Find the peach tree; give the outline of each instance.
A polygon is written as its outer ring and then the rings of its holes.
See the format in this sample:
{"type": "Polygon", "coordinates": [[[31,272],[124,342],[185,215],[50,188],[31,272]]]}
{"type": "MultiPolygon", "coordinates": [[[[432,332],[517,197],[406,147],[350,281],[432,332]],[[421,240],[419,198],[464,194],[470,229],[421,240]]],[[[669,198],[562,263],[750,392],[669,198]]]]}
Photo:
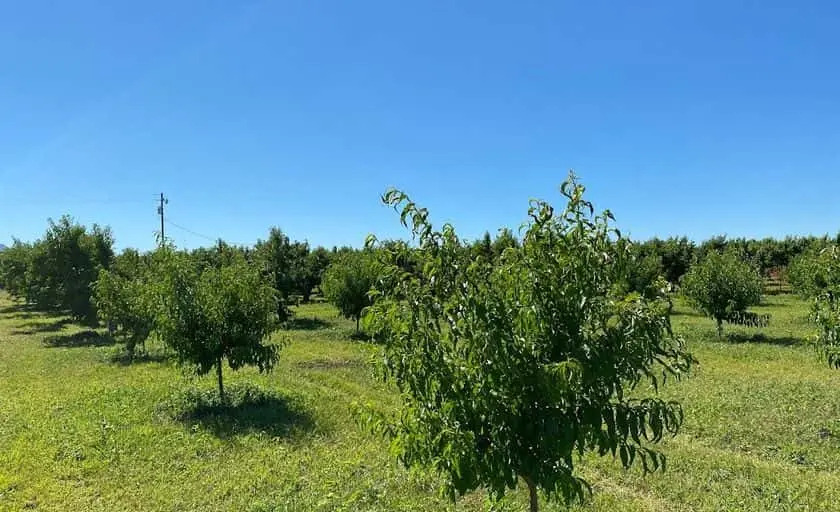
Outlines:
{"type": "Polygon", "coordinates": [[[270,371],[278,360],[280,345],[266,343],[277,322],[275,318],[278,305],[277,292],[255,267],[242,261],[218,268],[212,267],[199,271],[187,255],[163,247],[154,255],[158,277],[152,285],[156,302],[155,333],[177,353],[179,364],[192,366],[198,375],[205,375],[215,368],[220,398],[224,403],[223,365],[225,361],[233,371],[246,366],[255,366],[261,371],[270,371]]]}
{"type": "Polygon", "coordinates": [[[711,250],[703,260],[693,266],[683,278],[682,291],[694,307],[716,322],[718,336],[722,335],[724,322],[740,324],[751,316],[747,314],[747,308],[760,302],[764,287],[764,281],[758,270],[745,261],[734,250],[719,252],[711,250]]]}
{"type": "Polygon", "coordinates": [[[360,405],[360,415],[369,427],[388,436],[402,464],[430,468],[444,476],[444,492],[453,499],[477,488],[487,488],[492,499],[500,499],[521,480],[529,489],[530,510],[538,510],[538,491],[567,503],[585,497],[591,488],[575,471],[576,458],[588,452],[617,457],[626,468],[639,463],[646,472],[665,468],[664,455],[650,447],[665,436],[676,434],[684,418],[680,404],[658,398],[654,392],[664,380],[685,374],[694,360],[672,332],[663,293],[651,298],[624,291],[630,246],[613,226],[614,219],[608,211],[596,215],[592,205],[583,198],[584,188],[572,174],[560,189],[569,203],[559,213],[547,202],[532,201],[520,248],[503,252],[497,262],[471,257],[451,225],[435,231],[425,210],[395,189],[385,194],[382,201],[401,212],[401,222],[412,230],[416,247],[398,243],[379,250],[384,268],[375,288],[376,300],[364,318],[373,336],[384,344],[383,377],[397,384],[403,403],[396,415],[360,405]],[[421,272],[406,272],[398,263],[409,250],[420,260],[421,272]],[[630,393],[644,383],[651,387],[643,394],[630,393]]]}
{"type": "Polygon", "coordinates": [[[341,315],[356,321],[356,333],[359,334],[359,321],[364,310],[372,304],[370,293],[380,270],[372,254],[365,251],[355,251],[340,256],[325,270],[321,286],[324,297],[338,309],[341,315]]]}

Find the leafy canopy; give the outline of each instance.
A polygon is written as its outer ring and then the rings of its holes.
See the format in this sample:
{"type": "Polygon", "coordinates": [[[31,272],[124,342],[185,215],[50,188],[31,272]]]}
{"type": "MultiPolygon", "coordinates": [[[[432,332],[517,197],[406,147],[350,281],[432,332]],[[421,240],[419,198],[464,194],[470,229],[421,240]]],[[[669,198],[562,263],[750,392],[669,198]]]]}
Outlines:
{"type": "Polygon", "coordinates": [[[398,417],[390,417],[368,409],[367,421],[391,438],[393,448],[405,465],[431,467],[445,477],[447,493],[452,497],[484,486],[498,500],[522,478],[531,490],[532,510],[536,509],[538,487],[550,497],[570,501],[584,496],[589,485],[575,473],[575,455],[590,451],[619,457],[625,468],[640,461],[646,471],[664,467],[664,457],[647,446],[668,434],[675,434],[683,421],[680,404],[655,398],[635,399],[626,392],[645,382],[656,388],[667,376],[681,376],[694,360],[672,333],[662,292],[650,300],[635,293],[625,294],[627,245],[613,226],[610,212],[595,215],[591,204],[583,199],[584,188],[572,174],[561,190],[569,204],[558,214],[549,203],[533,201],[520,249],[504,251],[496,264],[469,256],[451,224],[437,232],[429,222],[427,210],[417,207],[403,192],[389,191],[382,200],[401,212],[401,222],[410,227],[419,244],[415,256],[423,263],[420,275],[404,271],[398,263],[410,249],[403,243],[380,249],[385,270],[376,287],[377,300],[364,317],[374,335],[384,342],[383,374],[400,388],[403,405],[398,417]]]}
{"type": "Polygon", "coordinates": [[[155,292],[160,305],[156,311],[155,328],[161,339],[175,351],[180,363],[194,366],[200,376],[216,368],[220,395],[224,398],[222,375],[223,359],[234,370],[246,366],[256,366],[261,371],[270,371],[278,360],[279,345],[264,343],[274,329],[277,304],[276,292],[255,268],[243,262],[236,263],[218,268],[207,268],[199,273],[192,261],[185,255],[164,247],[158,251],[158,278],[155,282],[155,292]]]}
{"type": "Polygon", "coordinates": [[[96,311],[92,301],[92,284],[96,281],[100,269],[108,268],[113,257],[113,238],[109,229],[94,225],[91,230],[75,222],[68,216],[63,216],[56,222],[49,220],[49,227],[43,238],[33,245],[26,278],[30,289],[31,297],[38,306],[44,309],[67,309],[74,318],[91,322],[96,321],[96,311]]]}
{"type": "Polygon", "coordinates": [[[291,310],[286,306],[286,302],[294,291],[300,269],[299,256],[302,250],[294,243],[278,228],[274,227],[270,231],[268,238],[264,241],[260,240],[256,245],[254,259],[262,272],[270,281],[277,294],[277,304],[276,311],[279,321],[282,322],[290,318],[292,314],[291,310]]]}
{"type": "Polygon", "coordinates": [[[124,336],[126,348],[129,355],[133,355],[137,344],[144,344],[154,327],[154,305],[148,283],[151,276],[147,273],[130,276],[123,275],[113,270],[102,269],[94,286],[94,299],[99,317],[115,328],[124,336]]]}
{"type": "Polygon", "coordinates": [[[325,298],[337,307],[339,311],[344,317],[356,320],[356,329],[359,330],[359,320],[364,310],[372,304],[371,298],[369,294],[380,272],[380,266],[370,251],[346,253],[338,257],[336,261],[329,266],[323,276],[322,288],[325,298]]]}
{"type": "Polygon", "coordinates": [[[832,276],[827,273],[832,270],[834,251],[830,250],[810,250],[794,258],[788,267],[787,276],[793,290],[803,298],[815,298],[820,296],[829,286],[832,276]]]}
{"type": "Polygon", "coordinates": [[[812,312],[813,317],[819,328],[816,338],[816,346],[822,357],[834,368],[840,368],[840,246],[833,246],[824,250],[813,258],[813,270],[818,272],[824,279],[815,299],[812,312]]]}
{"type": "Polygon", "coordinates": [[[0,253],[0,286],[14,296],[20,298],[30,301],[34,300],[32,284],[28,272],[33,254],[33,245],[29,243],[25,243],[15,239],[12,246],[8,247],[0,253]]]}
{"type": "Polygon", "coordinates": [[[703,260],[693,266],[684,277],[682,290],[693,306],[717,322],[718,333],[722,335],[722,325],[724,321],[742,317],[748,307],[759,303],[763,292],[764,281],[757,269],[742,260],[735,250],[722,252],[710,251],[703,260]]]}

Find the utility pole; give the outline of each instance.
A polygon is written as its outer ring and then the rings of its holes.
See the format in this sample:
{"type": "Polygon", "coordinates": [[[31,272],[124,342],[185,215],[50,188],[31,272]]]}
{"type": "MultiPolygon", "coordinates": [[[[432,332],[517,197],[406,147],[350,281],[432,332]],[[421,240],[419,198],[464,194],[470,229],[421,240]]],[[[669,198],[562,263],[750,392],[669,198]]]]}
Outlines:
{"type": "Polygon", "coordinates": [[[158,208],[158,213],[160,216],[160,231],[161,235],[160,242],[161,246],[163,246],[165,242],[164,214],[164,205],[168,203],[168,199],[165,198],[163,193],[160,193],[160,204],[158,208]]]}

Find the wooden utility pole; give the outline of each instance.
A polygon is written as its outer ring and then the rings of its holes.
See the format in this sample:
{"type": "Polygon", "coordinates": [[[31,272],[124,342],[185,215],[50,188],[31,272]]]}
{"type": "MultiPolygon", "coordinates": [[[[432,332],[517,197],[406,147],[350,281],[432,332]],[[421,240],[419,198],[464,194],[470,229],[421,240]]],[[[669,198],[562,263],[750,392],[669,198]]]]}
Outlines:
{"type": "Polygon", "coordinates": [[[163,246],[165,242],[164,212],[164,205],[168,203],[168,199],[165,198],[163,193],[160,193],[160,204],[158,208],[158,213],[160,216],[160,231],[161,235],[160,242],[161,246],[163,246]]]}

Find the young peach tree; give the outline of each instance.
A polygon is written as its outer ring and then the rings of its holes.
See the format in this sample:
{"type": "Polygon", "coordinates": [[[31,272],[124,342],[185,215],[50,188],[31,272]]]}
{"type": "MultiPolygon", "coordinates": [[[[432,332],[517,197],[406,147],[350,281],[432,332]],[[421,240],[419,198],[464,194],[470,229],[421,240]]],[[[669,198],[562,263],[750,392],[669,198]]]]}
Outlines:
{"type": "Polygon", "coordinates": [[[711,251],[703,260],[693,266],[683,278],[682,290],[693,306],[716,321],[718,336],[722,335],[724,322],[740,323],[746,312],[748,307],[759,303],[763,292],[764,281],[758,270],[745,261],[734,251],[711,251]]]}
{"type": "Polygon", "coordinates": [[[335,306],[343,317],[356,320],[356,333],[359,333],[359,321],[365,308],[372,304],[369,293],[379,273],[379,267],[372,254],[365,251],[356,251],[338,257],[325,271],[321,285],[325,298],[335,306]]]}
{"type": "Polygon", "coordinates": [[[270,371],[277,362],[280,349],[279,345],[265,343],[276,325],[277,293],[255,267],[242,261],[218,268],[210,267],[200,272],[188,256],[163,246],[154,256],[158,273],[153,292],[157,298],[155,331],[165,343],[175,351],[181,364],[193,366],[199,375],[205,375],[215,368],[220,398],[224,403],[223,365],[225,361],[231,369],[236,370],[244,366],[256,366],[261,371],[270,371]]]}
{"type": "Polygon", "coordinates": [[[676,435],[683,417],[680,405],[645,392],[643,399],[629,391],[647,383],[655,390],[668,376],[679,377],[689,370],[693,360],[680,339],[672,334],[663,293],[651,298],[623,291],[629,246],[613,226],[610,212],[595,215],[592,205],[583,198],[584,188],[572,174],[560,189],[569,203],[558,213],[549,203],[533,201],[519,250],[503,252],[495,264],[484,258],[471,258],[451,224],[436,232],[426,212],[400,191],[388,191],[382,200],[401,212],[401,222],[412,229],[417,248],[400,243],[381,250],[383,270],[376,286],[377,299],[364,317],[372,334],[384,344],[383,376],[395,383],[402,395],[402,409],[393,417],[366,407],[363,416],[371,427],[391,437],[393,449],[405,465],[432,468],[444,476],[446,493],[452,498],[480,487],[487,488],[494,499],[500,499],[521,480],[528,486],[531,511],[538,510],[538,489],[549,498],[568,502],[585,497],[590,487],[575,471],[576,456],[589,452],[618,457],[625,468],[639,462],[646,472],[664,468],[664,456],[650,447],[667,435],[676,435]],[[407,250],[420,260],[422,272],[409,273],[394,263],[403,259],[407,250]]]}

